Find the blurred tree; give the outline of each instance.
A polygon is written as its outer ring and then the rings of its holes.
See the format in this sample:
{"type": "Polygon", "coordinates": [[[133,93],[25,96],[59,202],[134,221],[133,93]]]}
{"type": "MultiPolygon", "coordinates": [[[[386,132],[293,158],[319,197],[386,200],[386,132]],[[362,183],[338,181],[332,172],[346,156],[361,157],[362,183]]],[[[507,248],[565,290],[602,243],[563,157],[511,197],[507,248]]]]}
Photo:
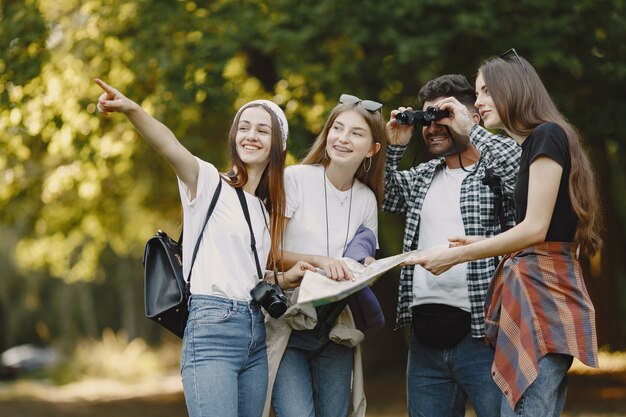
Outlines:
{"type": "MultiPolygon", "coordinates": [[[[310,144],[342,91],[384,102],[386,113],[400,105],[417,105],[417,91],[426,81],[444,73],[463,73],[472,79],[480,60],[514,46],[533,63],[562,111],[582,132],[600,178],[607,221],[606,246],[601,255],[588,261],[588,284],[597,307],[600,342],[617,347],[626,345],[624,340],[626,200],[621,191],[626,183],[624,97],[626,70],[624,2],[619,0],[536,1],[501,2],[492,0],[469,3],[450,0],[424,0],[419,2],[255,0],[178,1],[116,0],[6,0],[0,3],[0,70],[0,221],[19,241],[12,252],[17,271],[2,288],[20,292],[29,286],[14,284],[20,279],[37,281],[41,275],[61,278],[62,286],[32,286],[33,296],[53,312],[48,320],[75,320],[75,325],[47,324],[55,336],[89,334],[106,326],[126,329],[130,335],[155,336],[155,328],[142,318],[141,258],[144,242],[159,226],[175,235],[181,222],[178,195],[172,171],[119,114],[106,119],[97,116],[94,102],[100,93],[91,79],[97,75],[139,102],[147,111],[169,126],[192,152],[223,167],[227,132],[237,107],[254,97],[271,98],[284,107],[290,121],[290,152],[299,157],[310,144]],[[74,306],[51,303],[40,291],[53,291],[62,299],[85,299],[74,306]],[[85,288],[70,285],[76,282],[88,282],[85,288]]],[[[390,339],[396,300],[397,271],[378,285],[389,326],[367,340],[378,354],[390,339]]],[[[383,255],[400,251],[403,218],[382,215],[381,244],[383,255]]],[[[376,354],[370,355],[372,367],[389,367],[376,354]]],[[[403,359],[402,339],[386,352],[397,350],[403,359]]],[[[427,158],[418,144],[410,152],[427,158]]]]}

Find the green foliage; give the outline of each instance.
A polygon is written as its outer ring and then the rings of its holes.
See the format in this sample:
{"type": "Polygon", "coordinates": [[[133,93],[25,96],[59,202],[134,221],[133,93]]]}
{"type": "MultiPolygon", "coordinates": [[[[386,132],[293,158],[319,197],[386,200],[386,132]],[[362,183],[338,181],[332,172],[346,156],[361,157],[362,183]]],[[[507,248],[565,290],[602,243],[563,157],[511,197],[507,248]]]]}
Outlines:
{"type": "MultiPolygon", "coordinates": [[[[443,73],[463,73],[471,79],[481,60],[513,46],[534,64],[564,114],[581,129],[599,170],[611,166],[614,172],[601,174],[606,196],[606,203],[615,243],[623,247],[626,228],[626,201],[619,189],[626,176],[623,159],[625,145],[626,28],[623,0],[539,0],[463,2],[452,0],[423,0],[418,2],[378,1],[217,0],[208,2],[185,0],[42,0],[4,1],[0,4],[0,202],[0,222],[19,238],[11,254],[21,277],[52,276],[69,282],[92,281],[96,285],[114,285],[123,293],[119,265],[124,262],[138,264],[145,240],[159,227],[175,235],[181,220],[177,186],[172,170],[139,137],[122,115],[100,118],[94,105],[100,91],[91,79],[97,75],[143,105],[145,109],[167,125],[193,153],[225,169],[225,139],[236,109],[251,98],[271,98],[284,107],[290,122],[290,153],[301,156],[322,127],[325,116],[343,91],[385,103],[385,113],[399,106],[417,106],[417,91],[426,81],[443,73]]],[[[384,216],[381,242],[386,248],[399,246],[403,219],[384,216]]],[[[624,265],[614,272],[625,275],[624,265]]]]}
{"type": "MultiPolygon", "coordinates": [[[[38,10],[37,2],[32,0],[26,1],[9,1],[0,4],[0,17],[3,23],[0,27],[0,41],[3,46],[0,50],[0,80],[2,85],[11,82],[18,85],[22,85],[34,78],[38,77],[43,64],[49,56],[45,42],[48,32],[44,21],[38,10]]],[[[2,104],[6,105],[8,101],[7,92],[2,88],[2,104]]]]}

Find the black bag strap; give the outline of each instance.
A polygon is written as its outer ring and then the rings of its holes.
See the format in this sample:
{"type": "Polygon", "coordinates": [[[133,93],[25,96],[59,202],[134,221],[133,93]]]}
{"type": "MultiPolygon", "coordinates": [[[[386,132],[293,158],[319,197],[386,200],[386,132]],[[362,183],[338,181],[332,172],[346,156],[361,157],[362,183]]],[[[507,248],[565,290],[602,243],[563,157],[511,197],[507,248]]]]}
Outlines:
{"type": "Polygon", "coordinates": [[[502,232],[508,230],[503,204],[503,190],[500,177],[494,174],[492,168],[486,168],[485,172],[485,176],[483,179],[483,184],[489,186],[494,195],[494,212],[497,217],[501,227],[502,232]]]}
{"type": "Polygon", "coordinates": [[[256,266],[259,279],[263,280],[264,276],[261,269],[259,260],[256,248],[256,242],[251,224],[251,222],[248,207],[244,193],[241,187],[237,187],[236,190],[246,221],[249,227],[251,239],[251,246],[255,259],[256,266]]]}
{"type": "Polygon", "coordinates": [[[330,331],[334,325],[336,321],[339,316],[343,311],[348,304],[351,297],[355,294],[353,294],[338,301],[320,306],[316,309],[318,320],[317,326],[322,327],[324,335],[328,335],[330,331]]]}
{"type": "MultiPolygon", "coordinates": [[[[484,185],[488,185],[488,186],[494,195],[494,214],[498,219],[501,228],[501,232],[508,231],[503,203],[503,191],[500,177],[494,174],[492,168],[489,167],[485,169],[485,176],[482,181],[484,185]]],[[[495,256],[494,259],[494,263],[497,267],[499,263],[499,257],[495,256]]]]}
{"type": "MultiPolygon", "coordinates": [[[[194,248],[189,272],[185,290],[188,298],[190,295],[190,284],[192,272],[193,267],[199,247],[203,234],[204,230],[213,211],[217,203],[219,195],[220,195],[222,186],[222,179],[220,175],[218,184],[211,201],[202,227],[194,248]]],[[[180,239],[182,242],[182,232],[180,239]]]]}

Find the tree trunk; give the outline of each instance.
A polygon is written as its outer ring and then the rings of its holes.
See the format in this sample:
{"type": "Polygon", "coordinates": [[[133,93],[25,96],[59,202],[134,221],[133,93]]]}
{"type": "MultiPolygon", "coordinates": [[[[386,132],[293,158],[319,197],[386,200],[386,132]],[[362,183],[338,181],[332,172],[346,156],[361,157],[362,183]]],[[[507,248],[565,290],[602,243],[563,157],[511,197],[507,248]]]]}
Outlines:
{"type": "Polygon", "coordinates": [[[4,351],[5,349],[14,345],[15,324],[11,318],[15,319],[18,315],[14,314],[10,314],[13,308],[10,297],[7,282],[5,279],[0,279],[0,315],[1,313],[0,322],[0,351],[4,351]]]}
{"type": "Polygon", "coordinates": [[[78,287],[76,289],[79,295],[81,316],[84,326],[86,335],[94,339],[99,338],[100,335],[96,310],[94,303],[92,292],[93,286],[85,282],[79,282],[81,283],[72,284],[78,287]]]}

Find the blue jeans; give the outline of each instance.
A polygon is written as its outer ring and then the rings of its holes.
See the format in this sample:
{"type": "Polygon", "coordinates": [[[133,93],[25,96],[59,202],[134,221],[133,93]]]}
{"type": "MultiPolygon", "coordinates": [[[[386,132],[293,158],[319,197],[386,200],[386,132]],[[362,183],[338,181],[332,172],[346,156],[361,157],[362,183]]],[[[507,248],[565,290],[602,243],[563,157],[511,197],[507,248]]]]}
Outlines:
{"type": "Polygon", "coordinates": [[[508,417],[518,416],[529,417],[556,417],[560,416],[564,406],[567,393],[567,373],[573,361],[573,357],[569,355],[559,354],[548,354],[540,359],[538,363],[539,368],[537,377],[533,383],[528,387],[516,405],[514,410],[511,409],[506,397],[502,396],[501,409],[501,417],[508,417]]]}
{"type": "Polygon", "coordinates": [[[265,339],[265,331],[263,315],[258,305],[254,302],[237,301],[208,295],[192,295],[190,302],[190,312],[184,335],[181,368],[183,386],[189,417],[260,417],[263,411],[268,381],[268,366],[265,339]]]}
{"type": "Polygon", "coordinates": [[[344,417],[348,415],[351,393],[351,380],[353,364],[353,349],[345,346],[328,341],[318,329],[301,331],[293,331],[279,367],[272,394],[272,406],[276,417],[344,417]]]}
{"type": "Polygon", "coordinates": [[[410,417],[464,417],[466,400],[470,400],[478,417],[499,417],[502,394],[492,378],[491,369],[494,358],[494,350],[486,344],[484,339],[473,339],[469,333],[455,346],[447,349],[434,349],[423,346],[416,339],[411,328],[407,370],[407,387],[408,413],[410,417]]]}

